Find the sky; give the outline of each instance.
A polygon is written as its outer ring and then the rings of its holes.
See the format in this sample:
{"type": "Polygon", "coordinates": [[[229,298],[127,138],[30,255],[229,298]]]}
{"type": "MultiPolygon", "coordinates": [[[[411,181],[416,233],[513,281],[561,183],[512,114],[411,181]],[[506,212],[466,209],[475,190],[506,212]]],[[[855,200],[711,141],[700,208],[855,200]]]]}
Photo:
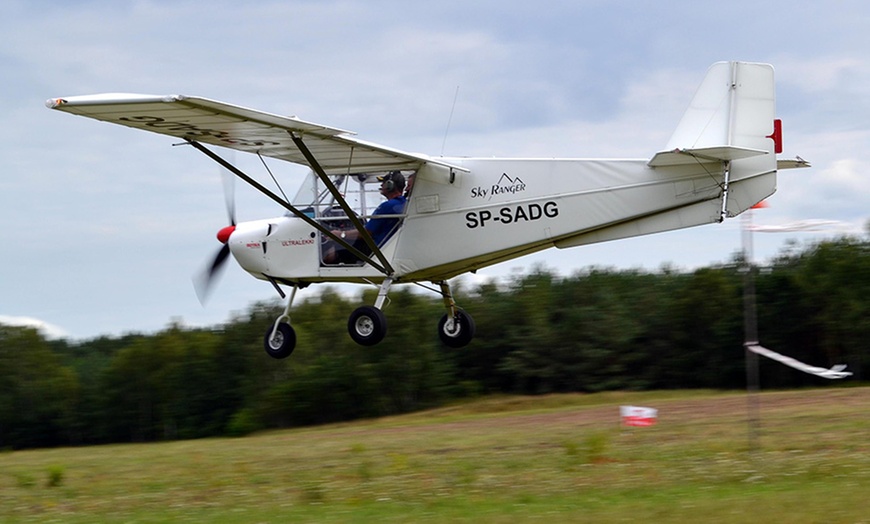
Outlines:
{"type": "MultiPolygon", "coordinates": [[[[246,311],[252,303],[278,297],[270,284],[252,279],[233,262],[204,308],[197,300],[190,279],[220,247],[214,235],[227,221],[219,169],[208,158],[166,137],[48,110],[43,103],[48,98],[110,92],[196,95],[354,131],[360,139],[407,151],[452,156],[595,157],[648,158],[664,147],[709,65],[720,60],[768,62],[776,68],[778,117],[784,121],[784,158],[804,157],[813,168],[781,172],[768,208],[753,212],[753,223],[779,226],[806,220],[833,221],[821,232],[754,234],[754,257],[763,262],[785,249],[842,234],[864,235],[870,209],[870,5],[860,0],[798,3],[791,1],[546,1],[312,1],[4,0],[0,22],[0,159],[0,323],[39,325],[46,335],[76,340],[166,329],[167,325],[217,326],[246,311]]],[[[566,276],[590,266],[655,270],[665,265],[685,270],[728,262],[741,247],[740,218],[718,224],[565,250],[553,249],[486,268],[464,281],[507,279],[540,266],[566,276]]],[[[247,220],[281,215],[281,208],[239,183],[236,189],[238,219],[247,220]]],[[[291,195],[305,168],[273,162],[269,165],[291,195]]],[[[264,175],[259,160],[240,153],[234,159],[245,171],[264,175]]],[[[313,297],[322,288],[314,285],[298,293],[297,300],[313,297]]]]}

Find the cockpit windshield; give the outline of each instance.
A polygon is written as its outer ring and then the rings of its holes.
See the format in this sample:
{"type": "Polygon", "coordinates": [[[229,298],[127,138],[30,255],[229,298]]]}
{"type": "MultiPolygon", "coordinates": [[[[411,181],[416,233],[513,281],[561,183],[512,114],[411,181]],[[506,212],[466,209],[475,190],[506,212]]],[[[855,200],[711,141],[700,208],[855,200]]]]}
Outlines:
{"type": "MultiPolygon", "coordinates": [[[[379,192],[380,184],[377,178],[388,174],[385,172],[332,175],[330,179],[349,206],[359,217],[365,220],[383,200],[379,192]]],[[[311,170],[305,179],[291,202],[293,206],[302,211],[312,218],[321,218],[327,221],[333,219],[340,220],[344,215],[340,205],[321,179],[311,170]]],[[[403,171],[402,173],[406,179],[413,175],[414,171],[403,171]]]]}
{"type": "MultiPolygon", "coordinates": [[[[402,225],[406,198],[412,186],[415,171],[394,171],[332,175],[329,179],[353,213],[365,226],[374,241],[379,245],[391,237],[402,225]],[[382,182],[377,178],[386,179],[403,193],[399,206],[392,204],[394,195],[388,203],[380,191],[382,182]],[[377,210],[382,203],[391,211],[377,210]],[[366,223],[376,214],[374,222],[366,223]]],[[[367,254],[370,250],[354,226],[353,221],[341,206],[339,201],[314,172],[310,172],[292,201],[293,206],[320,223],[334,234],[339,236],[356,249],[367,254]]],[[[361,265],[362,261],[347,248],[321,234],[321,262],[322,266],[361,265]]]]}

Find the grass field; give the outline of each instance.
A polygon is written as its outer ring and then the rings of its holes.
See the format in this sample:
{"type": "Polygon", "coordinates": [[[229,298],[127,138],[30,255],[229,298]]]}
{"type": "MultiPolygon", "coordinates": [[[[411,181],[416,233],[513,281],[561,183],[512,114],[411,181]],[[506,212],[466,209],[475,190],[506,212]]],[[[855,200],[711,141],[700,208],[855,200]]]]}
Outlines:
{"type": "Polygon", "coordinates": [[[661,392],[492,398],[407,416],[296,430],[264,433],[245,438],[8,452],[0,453],[0,522],[387,522],[519,522],[547,520],[554,522],[780,522],[797,523],[870,522],[870,387],[761,393],[760,398],[761,429],[758,450],[750,453],[746,394],[709,392],[661,392]],[[646,429],[619,426],[618,407],[624,403],[659,408],[659,424],[646,429]]]}

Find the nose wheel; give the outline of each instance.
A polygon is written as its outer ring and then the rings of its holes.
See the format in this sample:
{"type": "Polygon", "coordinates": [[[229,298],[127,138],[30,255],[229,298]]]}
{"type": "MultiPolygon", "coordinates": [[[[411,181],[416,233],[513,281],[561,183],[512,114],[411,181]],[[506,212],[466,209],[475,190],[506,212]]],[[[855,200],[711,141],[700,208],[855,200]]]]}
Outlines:
{"type": "Polygon", "coordinates": [[[264,348],[267,354],[273,358],[278,359],[283,359],[289,357],[294,351],[296,344],[296,332],[290,324],[290,319],[289,312],[297,290],[298,286],[293,286],[290,297],[283,313],[268,330],[265,334],[264,341],[264,348]]]}
{"type": "Polygon", "coordinates": [[[296,337],[295,330],[288,324],[280,321],[277,325],[267,331],[265,335],[264,342],[265,350],[272,358],[279,359],[283,359],[288,357],[293,353],[296,343],[296,337]]]}

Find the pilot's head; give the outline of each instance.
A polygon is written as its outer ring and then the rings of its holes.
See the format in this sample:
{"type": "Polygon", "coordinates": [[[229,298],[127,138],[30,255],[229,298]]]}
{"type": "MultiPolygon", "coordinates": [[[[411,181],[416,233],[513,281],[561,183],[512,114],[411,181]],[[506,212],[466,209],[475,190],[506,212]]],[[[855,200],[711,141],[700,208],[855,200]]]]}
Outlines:
{"type": "Polygon", "coordinates": [[[376,178],[381,184],[380,190],[382,195],[387,196],[395,196],[402,193],[406,184],[404,175],[398,171],[393,171],[376,178]]]}

